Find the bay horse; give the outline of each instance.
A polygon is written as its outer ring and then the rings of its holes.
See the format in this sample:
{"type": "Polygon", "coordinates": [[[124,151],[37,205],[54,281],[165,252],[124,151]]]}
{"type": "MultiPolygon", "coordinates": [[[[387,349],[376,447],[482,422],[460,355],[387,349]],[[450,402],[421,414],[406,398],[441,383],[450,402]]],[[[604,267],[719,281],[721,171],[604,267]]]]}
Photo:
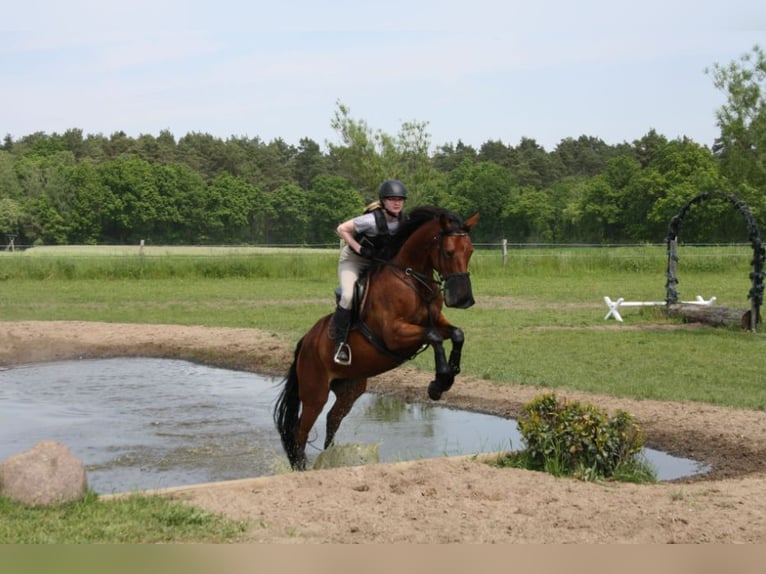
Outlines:
{"type": "Polygon", "coordinates": [[[469,232],[479,219],[478,213],[466,220],[443,208],[426,206],[413,209],[389,243],[387,258],[371,265],[348,339],[354,361],[348,366],[333,363],[332,313],[320,319],[297,343],[292,363],[274,408],[274,420],[291,467],[295,470],[306,470],[305,449],[310,431],[321,413],[332,391],[337,397],[326,418],[325,450],[332,445],[337,430],[357,399],[366,391],[368,378],[393,369],[431,345],[435,359],[435,379],[428,385],[428,396],[437,401],[452,385],[459,371],[464,332],[444,318],[441,307],[469,308],[474,302],[468,269],[473,247],[469,232]],[[448,360],[443,343],[448,337],[452,345],[448,360]]]}

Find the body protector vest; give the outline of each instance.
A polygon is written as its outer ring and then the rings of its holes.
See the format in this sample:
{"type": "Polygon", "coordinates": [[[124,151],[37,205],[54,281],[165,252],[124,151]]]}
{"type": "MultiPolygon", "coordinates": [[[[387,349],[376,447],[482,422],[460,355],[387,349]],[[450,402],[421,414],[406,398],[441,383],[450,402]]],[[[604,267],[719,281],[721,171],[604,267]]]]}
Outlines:
{"type": "Polygon", "coordinates": [[[355,238],[361,245],[365,245],[372,248],[376,258],[383,256],[386,244],[390,237],[390,233],[384,212],[382,208],[376,207],[370,211],[375,217],[377,235],[373,236],[359,233],[355,234],[355,238]]]}

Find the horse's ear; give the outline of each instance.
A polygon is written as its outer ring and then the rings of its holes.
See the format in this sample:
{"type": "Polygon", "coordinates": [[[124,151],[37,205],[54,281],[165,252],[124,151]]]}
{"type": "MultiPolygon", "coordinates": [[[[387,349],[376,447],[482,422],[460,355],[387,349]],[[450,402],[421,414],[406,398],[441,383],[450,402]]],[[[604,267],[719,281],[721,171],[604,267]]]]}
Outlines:
{"type": "Polygon", "coordinates": [[[464,222],[464,227],[465,227],[470,230],[473,226],[475,226],[479,219],[479,212],[476,212],[474,215],[464,222]]]}

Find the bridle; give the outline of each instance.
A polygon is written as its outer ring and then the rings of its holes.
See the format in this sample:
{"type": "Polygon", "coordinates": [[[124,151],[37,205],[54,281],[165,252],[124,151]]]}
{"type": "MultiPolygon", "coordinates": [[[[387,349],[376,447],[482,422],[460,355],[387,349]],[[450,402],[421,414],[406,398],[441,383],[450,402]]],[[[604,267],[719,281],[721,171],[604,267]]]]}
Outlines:
{"type": "MultiPolygon", "coordinates": [[[[451,228],[442,230],[432,238],[429,249],[433,248],[433,243],[438,242],[439,255],[437,259],[440,269],[433,268],[434,273],[429,276],[410,267],[389,261],[380,261],[384,268],[389,270],[395,277],[403,282],[408,288],[412,289],[425,304],[428,326],[433,327],[435,320],[434,312],[432,303],[443,293],[445,304],[451,299],[451,285],[456,285],[457,293],[464,293],[457,301],[462,304],[456,306],[464,308],[470,306],[474,303],[470,285],[469,272],[455,272],[443,276],[442,270],[445,266],[446,257],[444,246],[445,237],[464,237],[469,235],[465,228],[459,227],[453,222],[451,228]]],[[[411,355],[403,355],[388,349],[383,341],[370,328],[363,318],[358,324],[360,331],[378,350],[400,362],[411,359],[428,347],[428,343],[424,344],[411,355]]]]}
{"type": "Polygon", "coordinates": [[[444,275],[442,271],[446,266],[446,258],[444,246],[445,237],[465,237],[470,234],[462,228],[458,227],[453,223],[452,228],[444,230],[433,236],[430,245],[438,242],[438,267],[433,267],[436,277],[419,272],[410,267],[405,267],[389,261],[383,263],[387,267],[401,271],[404,275],[393,274],[404,282],[408,287],[416,291],[422,299],[429,303],[436,299],[439,293],[443,293],[449,281],[460,280],[467,280],[469,272],[455,272],[444,275]],[[418,285],[424,288],[428,295],[424,296],[423,291],[418,289],[418,285]],[[413,282],[406,279],[412,278],[413,282]]]}

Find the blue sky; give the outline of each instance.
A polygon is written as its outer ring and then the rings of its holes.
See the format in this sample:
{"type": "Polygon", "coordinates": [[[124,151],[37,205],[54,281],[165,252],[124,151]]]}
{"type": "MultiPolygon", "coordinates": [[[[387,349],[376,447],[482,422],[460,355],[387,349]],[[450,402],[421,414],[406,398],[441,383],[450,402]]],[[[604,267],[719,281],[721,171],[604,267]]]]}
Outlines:
{"type": "Polygon", "coordinates": [[[136,0],[116,2],[105,0],[27,0],[2,7],[0,23],[0,136],[21,137],[38,131],[60,133],[72,127],[108,136],[119,129],[134,137],[167,129],[178,138],[189,132],[204,132],[225,139],[231,136],[258,137],[267,142],[278,137],[295,146],[305,136],[322,145],[339,141],[330,124],[338,101],[349,107],[352,118],[366,122],[370,128],[395,135],[405,121],[426,122],[433,146],[461,141],[476,147],[491,139],[514,145],[527,136],[552,151],[563,137],[597,136],[610,145],[638,139],[652,129],[672,139],[683,135],[708,146],[718,134],[714,113],[727,99],[704,70],[715,63],[728,64],[758,45],[766,49],[766,4],[760,0],[645,0],[641,1],[563,0],[395,0],[365,2],[361,0],[248,0],[136,0]]]}

